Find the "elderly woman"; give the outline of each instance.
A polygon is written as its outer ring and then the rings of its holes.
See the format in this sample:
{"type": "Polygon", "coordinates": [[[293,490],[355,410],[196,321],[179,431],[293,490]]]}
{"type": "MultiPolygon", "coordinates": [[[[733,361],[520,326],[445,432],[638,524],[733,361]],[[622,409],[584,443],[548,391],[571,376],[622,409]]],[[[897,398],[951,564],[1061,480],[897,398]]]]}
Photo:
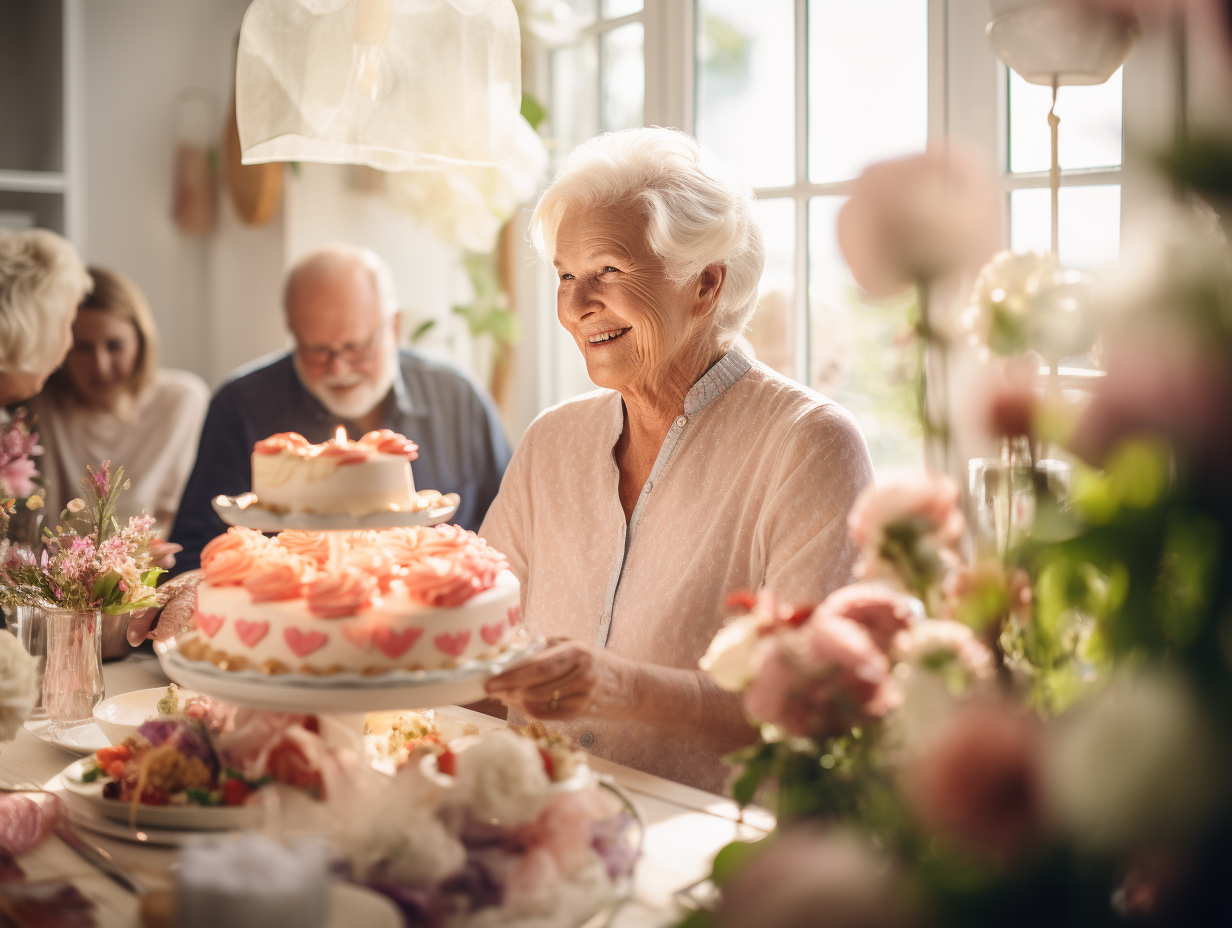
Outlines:
{"type": "Polygon", "coordinates": [[[18,232],[0,231],[0,406],[27,399],[38,393],[51,373],[62,363],[73,342],[72,327],[78,304],[91,288],[91,280],[71,244],[60,236],[45,229],[18,232]]]}
{"type": "Polygon", "coordinates": [[[531,227],[541,253],[552,261],[558,276],[558,319],[579,345],[592,380],[603,388],[542,413],[523,436],[480,533],[507,556],[522,585],[523,617],[530,630],[557,640],[549,650],[488,682],[488,692],[513,710],[549,722],[598,756],[713,791],[726,780],[721,756],[754,738],[737,701],[697,671],[698,660],[723,621],[726,595],[767,587],[789,602],[815,602],[851,580],[856,553],[846,531],[846,512],[873,476],[866,446],[852,418],[838,406],[731,348],[754,311],[764,259],[762,236],[751,214],[752,194],[692,139],[676,131],[653,128],[604,135],[578,147],[536,208],[531,227]]]}

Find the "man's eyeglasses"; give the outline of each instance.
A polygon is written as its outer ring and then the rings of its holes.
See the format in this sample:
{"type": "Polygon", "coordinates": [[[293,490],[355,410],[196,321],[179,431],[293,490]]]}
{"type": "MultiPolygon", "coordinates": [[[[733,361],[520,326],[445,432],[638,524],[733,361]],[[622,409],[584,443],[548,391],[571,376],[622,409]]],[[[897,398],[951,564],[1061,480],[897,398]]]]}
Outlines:
{"type": "Polygon", "coordinates": [[[364,344],[349,343],[337,349],[323,346],[304,347],[296,345],[296,353],[304,365],[316,368],[325,368],[330,366],[336,358],[350,365],[360,364],[371,360],[380,348],[383,340],[384,329],[383,328],[364,344]]]}

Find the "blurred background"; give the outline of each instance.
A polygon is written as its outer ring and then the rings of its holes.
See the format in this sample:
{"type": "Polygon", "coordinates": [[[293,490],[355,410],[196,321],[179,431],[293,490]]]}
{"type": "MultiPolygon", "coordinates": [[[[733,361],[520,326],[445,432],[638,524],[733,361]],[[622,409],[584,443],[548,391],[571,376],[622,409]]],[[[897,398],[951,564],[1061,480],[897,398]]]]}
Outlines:
{"type": "MultiPolygon", "coordinates": [[[[835,219],[853,180],[871,162],[923,150],[928,140],[946,134],[970,143],[995,170],[1005,197],[1004,246],[1020,251],[1049,248],[1047,88],[1027,84],[998,61],[987,43],[988,0],[758,0],[520,0],[525,115],[537,134],[499,179],[460,175],[436,186],[359,167],[291,163],[244,178],[228,158],[235,47],[246,0],[0,0],[0,227],[42,226],[65,233],[87,261],[127,273],[148,296],[161,337],[163,365],[196,372],[214,388],[231,370],[286,343],[279,307],[283,271],[308,249],[335,239],[370,246],[391,264],[415,347],[460,362],[494,393],[513,442],[539,410],[590,388],[579,353],[554,320],[553,280],[524,239],[530,205],[573,146],[600,131],[665,124],[696,133],[755,187],[769,251],[760,308],[747,335],[759,359],[845,404],[861,420],[879,475],[921,465],[923,452],[908,378],[898,369],[909,307],[892,302],[862,306],[835,241],[835,219]]],[[[1062,88],[1057,108],[1061,119],[1060,263],[1092,270],[1117,259],[1124,234],[1170,191],[1151,169],[1153,154],[1183,126],[1224,119],[1218,31],[1192,14],[1184,31],[1150,28],[1126,66],[1103,86],[1062,88]]],[[[1099,374],[1093,358],[1065,361],[1065,385],[1078,390],[1099,374]]]]}

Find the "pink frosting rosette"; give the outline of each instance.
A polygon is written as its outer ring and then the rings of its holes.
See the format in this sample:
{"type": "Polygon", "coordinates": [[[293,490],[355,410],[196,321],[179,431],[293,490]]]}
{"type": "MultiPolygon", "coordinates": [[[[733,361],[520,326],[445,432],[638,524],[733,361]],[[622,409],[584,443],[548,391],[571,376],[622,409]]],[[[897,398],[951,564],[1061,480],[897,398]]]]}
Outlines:
{"type": "Polygon", "coordinates": [[[406,569],[396,562],[384,549],[376,547],[363,547],[351,550],[345,557],[344,566],[354,569],[375,579],[382,593],[388,593],[392,581],[406,574],[406,569]]]}
{"type": "Polygon", "coordinates": [[[263,563],[243,580],[242,584],[249,593],[254,603],[295,599],[302,595],[305,581],[306,565],[298,556],[288,554],[281,558],[263,563]]]}
{"type": "Polygon", "coordinates": [[[240,584],[259,568],[263,557],[268,553],[272,545],[262,534],[253,530],[239,527],[232,527],[226,533],[211,540],[202,550],[200,561],[208,581],[218,586],[240,584]]]}
{"type": "Polygon", "coordinates": [[[353,615],[370,606],[378,587],[376,579],[350,567],[344,567],[342,571],[323,574],[306,584],[304,593],[309,611],[322,618],[340,618],[353,615]]]}
{"type": "Polygon", "coordinates": [[[325,532],[320,532],[297,530],[287,530],[279,533],[276,539],[277,544],[287,551],[323,566],[329,559],[329,543],[325,532]]]}
{"type": "Polygon", "coordinates": [[[418,454],[418,448],[417,444],[404,436],[389,429],[383,429],[366,433],[357,443],[376,452],[393,455],[405,455],[409,461],[417,460],[418,454]]]}

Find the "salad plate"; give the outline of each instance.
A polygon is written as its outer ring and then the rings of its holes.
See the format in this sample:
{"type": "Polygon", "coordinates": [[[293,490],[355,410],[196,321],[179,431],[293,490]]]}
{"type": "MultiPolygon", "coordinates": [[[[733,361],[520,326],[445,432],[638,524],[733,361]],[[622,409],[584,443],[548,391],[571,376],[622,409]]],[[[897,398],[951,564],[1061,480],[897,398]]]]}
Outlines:
{"type": "MultiPolygon", "coordinates": [[[[93,711],[94,720],[104,737],[104,742],[92,748],[88,754],[110,744],[118,744],[137,733],[138,728],[145,722],[162,715],[159,704],[169,697],[168,687],[157,687],[133,691],[108,698],[96,705],[93,711]]],[[[175,693],[179,704],[198,696],[196,692],[181,688],[175,693]]]]}
{"type": "MultiPolygon", "coordinates": [[[[137,825],[161,829],[201,831],[219,831],[259,827],[262,818],[260,806],[206,806],[191,804],[151,805],[137,802],[135,820],[137,825]]],[[[86,802],[105,818],[129,824],[133,804],[127,801],[106,798],[103,794],[104,787],[109,778],[102,776],[90,777],[90,772],[96,769],[92,759],[84,758],[70,764],[60,774],[60,780],[66,791],[86,802]]]]}
{"type": "Polygon", "coordinates": [[[363,515],[355,515],[348,513],[303,513],[281,512],[263,507],[255,494],[247,493],[237,496],[219,495],[212,500],[213,510],[229,525],[265,532],[278,532],[286,530],[321,531],[359,531],[435,525],[446,521],[454,515],[460,500],[457,494],[440,494],[433,491],[419,492],[417,506],[411,509],[382,511],[363,515]]]}
{"type": "Polygon", "coordinates": [[[44,742],[73,754],[85,756],[110,745],[110,741],[95,719],[82,720],[75,722],[68,722],[44,718],[27,720],[24,724],[24,728],[44,742]]]}
{"type": "Polygon", "coordinates": [[[391,671],[374,677],[352,672],[321,676],[293,673],[270,675],[254,670],[222,670],[208,662],[185,658],[177,649],[175,639],[154,644],[165,674],[179,685],[229,703],[265,710],[299,712],[364,712],[470,704],[486,697],[483,682],[543,649],[547,644],[541,639],[530,639],[523,630],[519,638],[495,659],[466,661],[451,670],[391,671]]]}

